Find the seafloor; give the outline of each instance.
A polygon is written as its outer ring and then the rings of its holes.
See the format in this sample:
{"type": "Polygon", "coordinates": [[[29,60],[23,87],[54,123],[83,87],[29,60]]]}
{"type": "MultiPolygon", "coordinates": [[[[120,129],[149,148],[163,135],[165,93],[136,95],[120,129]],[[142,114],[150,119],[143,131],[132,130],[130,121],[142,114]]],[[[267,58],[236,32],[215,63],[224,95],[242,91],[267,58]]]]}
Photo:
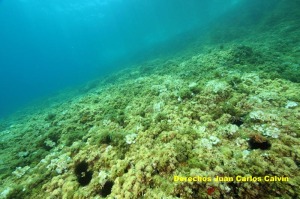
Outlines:
{"type": "Polygon", "coordinates": [[[186,198],[241,198],[245,199],[260,198],[298,198],[300,194],[300,140],[300,83],[300,61],[299,24],[287,16],[274,24],[274,17],[261,23],[249,34],[245,34],[244,28],[227,27],[227,35],[214,29],[202,40],[170,58],[166,59],[161,58],[138,64],[108,77],[87,85],[80,95],[72,97],[65,101],[53,103],[49,106],[36,109],[26,114],[2,122],[0,128],[0,198],[23,199],[50,199],[63,198],[67,199],[114,198],[119,199],[150,198],[186,198]],[[197,181],[192,182],[184,178],[174,183],[174,176],[189,177],[197,177],[197,181]],[[223,178],[226,182],[216,181],[215,177],[223,178]]]}

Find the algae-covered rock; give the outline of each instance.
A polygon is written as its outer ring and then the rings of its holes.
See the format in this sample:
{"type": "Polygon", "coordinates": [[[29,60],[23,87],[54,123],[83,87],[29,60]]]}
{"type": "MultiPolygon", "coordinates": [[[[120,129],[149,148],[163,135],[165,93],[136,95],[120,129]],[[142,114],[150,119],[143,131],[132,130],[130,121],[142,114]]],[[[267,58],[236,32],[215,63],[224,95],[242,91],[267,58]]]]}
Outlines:
{"type": "MultiPolygon", "coordinates": [[[[87,86],[80,95],[72,96],[69,100],[26,114],[23,119],[13,118],[9,124],[0,124],[0,198],[77,198],[86,199],[115,198],[119,199],[152,198],[186,198],[297,198],[300,193],[300,176],[299,172],[300,160],[300,124],[299,65],[297,61],[299,53],[296,40],[299,34],[290,30],[296,25],[291,23],[290,28],[284,28],[285,23],[268,30],[256,29],[257,33],[249,34],[242,30],[232,29],[223,38],[221,43],[197,41],[186,50],[173,57],[163,58],[138,63],[129,68],[121,70],[87,86]],[[290,42],[285,42],[285,38],[290,38],[290,42]]],[[[266,17],[266,23],[271,21],[266,17]]]]}

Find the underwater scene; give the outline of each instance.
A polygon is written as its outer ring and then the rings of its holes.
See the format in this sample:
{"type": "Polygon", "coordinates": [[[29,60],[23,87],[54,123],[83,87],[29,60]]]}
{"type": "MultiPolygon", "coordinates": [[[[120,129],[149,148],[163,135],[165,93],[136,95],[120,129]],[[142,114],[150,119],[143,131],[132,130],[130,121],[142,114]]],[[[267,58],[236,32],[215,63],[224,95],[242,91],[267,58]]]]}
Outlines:
{"type": "Polygon", "coordinates": [[[87,1],[69,0],[0,0],[0,199],[230,199],[300,199],[300,0],[91,0],[87,1]]]}

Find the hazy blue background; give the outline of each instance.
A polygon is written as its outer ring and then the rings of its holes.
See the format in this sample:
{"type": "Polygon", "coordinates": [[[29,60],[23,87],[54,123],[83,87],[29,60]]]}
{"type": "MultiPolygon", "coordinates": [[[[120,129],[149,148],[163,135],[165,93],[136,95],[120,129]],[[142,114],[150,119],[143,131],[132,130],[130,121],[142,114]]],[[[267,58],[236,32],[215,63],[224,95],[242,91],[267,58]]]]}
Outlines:
{"type": "Polygon", "coordinates": [[[199,26],[207,24],[215,17],[222,13],[236,2],[236,0],[114,0],[90,0],[86,1],[76,0],[0,0],[0,117],[7,115],[35,99],[46,96],[66,87],[78,85],[94,78],[99,77],[119,68],[126,62],[130,61],[134,62],[139,57],[134,57],[135,53],[145,51],[179,34],[199,26]]]}

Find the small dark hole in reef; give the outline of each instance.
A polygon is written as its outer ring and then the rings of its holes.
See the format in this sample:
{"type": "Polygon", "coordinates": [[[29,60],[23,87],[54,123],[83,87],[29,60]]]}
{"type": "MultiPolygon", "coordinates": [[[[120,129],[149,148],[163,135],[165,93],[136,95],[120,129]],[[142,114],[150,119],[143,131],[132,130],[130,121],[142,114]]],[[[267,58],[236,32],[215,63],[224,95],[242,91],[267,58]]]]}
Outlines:
{"type": "Polygon", "coordinates": [[[244,125],[243,124],[244,122],[241,118],[233,117],[231,119],[231,124],[238,126],[244,125]]]}
{"type": "Polygon", "coordinates": [[[228,185],[232,190],[234,198],[239,198],[238,189],[238,185],[235,183],[231,182],[229,183],[228,184],[228,185]]]}
{"type": "Polygon", "coordinates": [[[103,197],[105,197],[111,194],[112,188],[114,184],[113,181],[107,181],[104,185],[100,192],[100,195],[103,197]]]}
{"type": "Polygon", "coordinates": [[[199,188],[192,188],[192,194],[193,192],[192,196],[195,196],[192,198],[197,198],[197,196],[199,192],[199,188]]]}
{"type": "Polygon", "coordinates": [[[298,167],[299,169],[300,167],[300,160],[299,159],[295,159],[294,161],[295,163],[298,167]]]}
{"type": "Polygon", "coordinates": [[[107,134],[109,135],[105,135],[101,141],[106,144],[110,144],[112,141],[111,135],[107,134]]]}
{"type": "Polygon", "coordinates": [[[260,135],[252,135],[250,138],[250,140],[248,142],[250,149],[256,149],[267,150],[271,148],[271,143],[262,136],[260,135]]]}
{"type": "Polygon", "coordinates": [[[75,166],[75,175],[76,173],[78,183],[82,186],[85,186],[89,184],[92,178],[93,171],[92,173],[92,171],[88,171],[88,163],[84,161],[79,163],[75,166]]]}
{"type": "Polygon", "coordinates": [[[131,167],[129,164],[124,170],[124,173],[128,173],[128,172],[131,167]]]}
{"type": "Polygon", "coordinates": [[[56,115],[55,113],[47,113],[49,114],[45,117],[45,121],[51,121],[55,119],[56,115]]]}

